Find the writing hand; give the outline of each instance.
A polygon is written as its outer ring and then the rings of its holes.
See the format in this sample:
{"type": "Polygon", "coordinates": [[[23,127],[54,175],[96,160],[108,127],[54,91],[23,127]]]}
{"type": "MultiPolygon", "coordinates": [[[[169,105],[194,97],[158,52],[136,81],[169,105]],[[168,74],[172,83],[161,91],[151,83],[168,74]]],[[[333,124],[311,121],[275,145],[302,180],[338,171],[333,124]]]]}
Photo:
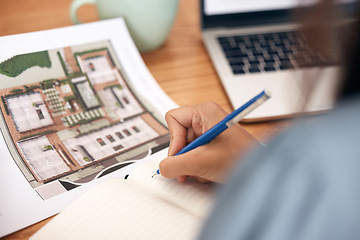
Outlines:
{"type": "Polygon", "coordinates": [[[208,144],[199,147],[181,155],[173,156],[184,147],[224,118],[227,114],[218,104],[207,102],[198,105],[183,107],[169,111],[165,116],[169,129],[171,137],[168,157],[161,162],[159,168],[162,176],[170,178],[177,178],[180,183],[186,181],[187,176],[191,176],[200,182],[212,181],[219,182],[223,182],[225,178],[225,174],[234,163],[237,155],[242,154],[257,142],[249,133],[238,124],[225,131],[208,144]]]}

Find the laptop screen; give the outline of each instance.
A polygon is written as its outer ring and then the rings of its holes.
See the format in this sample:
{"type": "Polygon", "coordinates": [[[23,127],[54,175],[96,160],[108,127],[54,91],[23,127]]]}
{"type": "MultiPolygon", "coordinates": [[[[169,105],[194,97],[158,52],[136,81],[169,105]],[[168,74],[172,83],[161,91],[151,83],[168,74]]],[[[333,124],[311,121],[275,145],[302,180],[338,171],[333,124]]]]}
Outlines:
{"type": "MultiPolygon", "coordinates": [[[[240,0],[201,0],[201,16],[202,28],[204,29],[216,27],[230,27],[261,24],[267,23],[267,24],[284,22],[288,22],[293,20],[291,17],[295,8],[302,7],[307,7],[319,1],[320,0],[240,0]]],[[[343,6],[347,13],[354,9],[355,0],[334,0],[335,4],[343,6]]]]}
{"type": "MultiPolygon", "coordinates": [[[[204,11],[206,15],[218,15],[239,13],[254,12],[258,12],[276,10],[283,10],[293,8],[299,4],[299,0],[271,0],[273,1],[265,0],[247,0],[243,1],[235,0],[204,0],[204,11]]],[[[310,1],[305,1],[308,2],[310,1]]]]}
{"type": "MultiPolygon", "coordinates": [[[[303,6],[308,6],[317,2],[316,0],[308,0],[304,1],[296,0],[271,0],[273,1],[265,0],[241,0],[243,1],[235,0],[204,0],[204,13],[209,16],[211,15],[215,15],[234,14],[238,13],[259,12],[278,10],[286,10],[295,8],[300,6],[305,7],[303,6]]],[[[342,4],[354,2],[354,0],[338,0],[334,2],[342,4]]]]}

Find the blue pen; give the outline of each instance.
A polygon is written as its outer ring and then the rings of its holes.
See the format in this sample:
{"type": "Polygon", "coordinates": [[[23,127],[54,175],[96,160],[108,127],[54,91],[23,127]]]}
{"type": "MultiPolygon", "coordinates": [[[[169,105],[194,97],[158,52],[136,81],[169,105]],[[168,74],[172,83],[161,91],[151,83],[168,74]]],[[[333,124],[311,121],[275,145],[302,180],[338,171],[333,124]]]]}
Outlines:
{"type": "MultiPolygon", "coordinates": [[[[264,90],[256,96],[224,118],[224,119],[208,130],[189,144],[183,148],[180,152],[178,152],[175,156],[185,153],[198,147],[207,144],[224,131],[228,128],[239,122],[244,117],[263,103],[271,97],[269,90],[264,90]]],[[[160,174],[159,168],[152,177],[160,174]]]]}

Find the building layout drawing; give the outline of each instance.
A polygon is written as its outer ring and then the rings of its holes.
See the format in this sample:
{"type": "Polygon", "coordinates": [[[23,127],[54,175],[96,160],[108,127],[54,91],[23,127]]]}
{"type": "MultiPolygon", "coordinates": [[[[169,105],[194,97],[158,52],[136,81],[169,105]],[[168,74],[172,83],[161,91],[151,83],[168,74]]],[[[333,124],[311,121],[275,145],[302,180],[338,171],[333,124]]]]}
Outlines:
{"type": "Polygon", "coordinates": [[[154,108],[143,102],[132,88],[130,82],[122,71],[121,66],[112,49],[110,41],[105,41],[77,46],[72,46],[40,52],[14,56],[0,64],[1,100],[1,109],[3,125],[1,130],[4,135],[8,134],[14,147],[12,154],[14,159],[31,186],[45,199],[62,193],[129,164],[154,151],[167,147],[169,140],[168,130],[161,121],[153,115],[154,108]]]}

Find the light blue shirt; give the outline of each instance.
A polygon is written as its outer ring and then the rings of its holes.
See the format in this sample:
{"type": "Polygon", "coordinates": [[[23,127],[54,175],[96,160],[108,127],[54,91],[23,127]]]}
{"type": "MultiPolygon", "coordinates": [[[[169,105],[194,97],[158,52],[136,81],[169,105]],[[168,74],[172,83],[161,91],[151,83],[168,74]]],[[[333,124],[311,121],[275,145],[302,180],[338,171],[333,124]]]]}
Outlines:
{"type": "Polygon", "coordinates": [[[253,152],[243,161],[239,165],[219,192],[217,203],[204,228],[200,238],[206,240],[217,239],[226,240],[230,239],[249,240],[265,239],[270,240],[294,240],[298,239],[315,240],[339,240],[360,239],[360,97],[339,106],[331,113],[318,117],[304,120],[288,131],[275,138],[267,148],[262,148],[253,152]]]}

